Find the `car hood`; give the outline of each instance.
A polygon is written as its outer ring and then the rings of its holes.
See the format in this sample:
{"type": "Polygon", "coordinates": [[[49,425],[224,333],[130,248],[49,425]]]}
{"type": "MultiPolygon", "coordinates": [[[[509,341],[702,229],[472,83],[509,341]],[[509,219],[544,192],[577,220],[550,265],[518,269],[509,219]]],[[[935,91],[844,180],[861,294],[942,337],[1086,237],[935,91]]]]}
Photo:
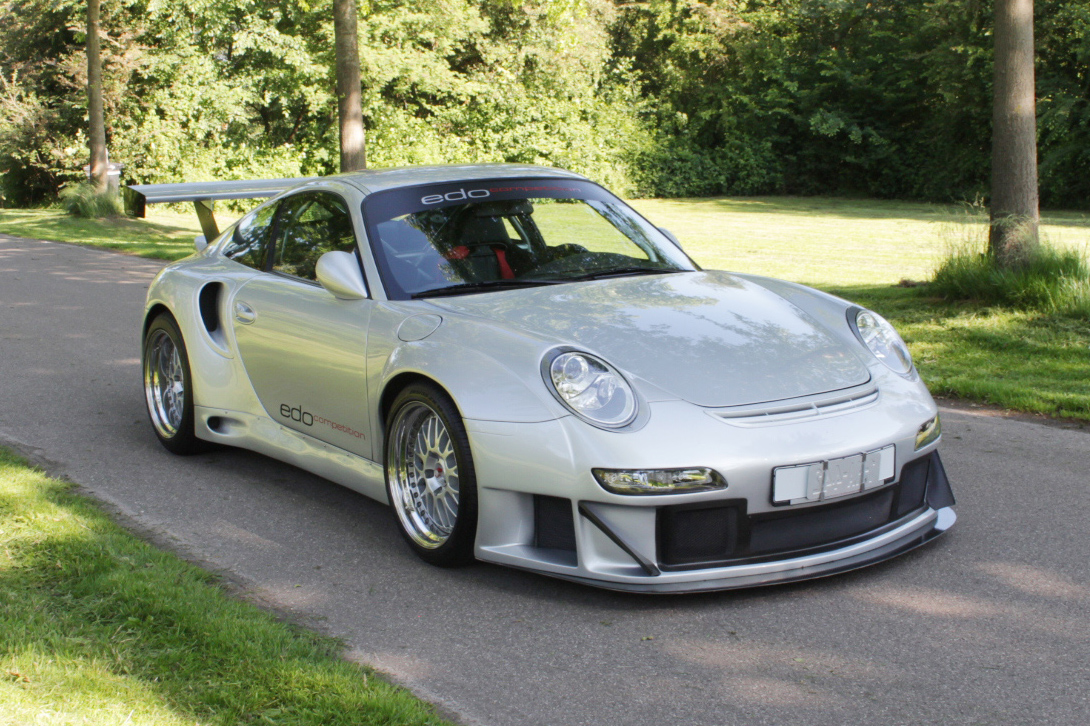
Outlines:
{"type": "Polygon", "coordinates": [[[444,310],[485,319],[595,353],[621,370],[645,380],[671,396],[702,406],[715,407],[760,403],[822,393],[865,383],[871,375],[853,347],[794,305],[765,288],[726,272],[694,272],[600,280],[433,299],[428,301],[444,310]]]}

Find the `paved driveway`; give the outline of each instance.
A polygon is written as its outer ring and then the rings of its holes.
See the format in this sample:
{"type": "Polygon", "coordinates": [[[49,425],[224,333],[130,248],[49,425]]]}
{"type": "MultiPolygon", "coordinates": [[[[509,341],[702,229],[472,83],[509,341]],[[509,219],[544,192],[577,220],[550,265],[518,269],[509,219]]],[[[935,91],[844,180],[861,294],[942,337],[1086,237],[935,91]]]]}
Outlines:
{"type": "Polygon", "coordinates": [[[138,335],[144,292],[160,263],[71,246],[0,236],[0,440],[83,486],[157,541],[226,574],[258,600],[347,641],[354,657],[372,664],[468,722],[499,726],[585,724],[1087,724],[1090,719],[1090,442],[1087,432],[945,410],[942,454],[959,500],[960,523],[945,538],[888,563],[830,579],[760,590],[691,596],[645,597],[608,593],[486,564],[448,572],[422,565],[406,550],[386,509],[354,493],[264,457],[234,450],[180,459],[160,449],[147,423],[141,397],[138,335]]]}

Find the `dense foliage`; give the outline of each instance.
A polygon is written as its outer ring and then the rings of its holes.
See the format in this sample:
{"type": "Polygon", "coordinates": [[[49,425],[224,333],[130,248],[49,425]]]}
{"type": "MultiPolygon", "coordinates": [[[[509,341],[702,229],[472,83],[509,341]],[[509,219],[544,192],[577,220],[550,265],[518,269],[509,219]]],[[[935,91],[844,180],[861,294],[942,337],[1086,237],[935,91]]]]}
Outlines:
{"type": "MultiPolygon", "coordinates": [[[[943,200],[978,199],[986,193],[989,170],[991,53],[990,0],[913,0],[905,3],[852,0],[523,0],[360,0],[360,37],[369,162],[373,166],[428,162],[507,161],[550,164],[575,169],[629,193],[663,196],[766,193],[832,193],[943,200]]],[[[336,172],[337,152],[330,3],[313,0],[103,0],[106,118],[111,156],[126,165],[125,178],[146,182],[315,174],[336,172]]],[[[0,202],[17,205],[48,200],[86,164],[83,11],[82,0],[10,0],[0,3],[0,202]]],[[[1042,199],[1047,206],[1090,206],[1090,6],[1083,0],[1037,0],[1039,122],[1042,199]]]]}

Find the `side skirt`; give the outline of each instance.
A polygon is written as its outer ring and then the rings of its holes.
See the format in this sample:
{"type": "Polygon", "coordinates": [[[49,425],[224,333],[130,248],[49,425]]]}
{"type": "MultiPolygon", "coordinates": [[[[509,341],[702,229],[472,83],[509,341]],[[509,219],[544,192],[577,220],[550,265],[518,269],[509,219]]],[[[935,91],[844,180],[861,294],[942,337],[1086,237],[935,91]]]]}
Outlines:
{"type": "Polygon", "coordinates": [[[372,461],[282,426],[267,417],[226,410],[195,406],[195,428],[197,437],[204,440],[254,451],[298,467],[365,495],[384,504],[388,504],[383,466],[372,461]]]}

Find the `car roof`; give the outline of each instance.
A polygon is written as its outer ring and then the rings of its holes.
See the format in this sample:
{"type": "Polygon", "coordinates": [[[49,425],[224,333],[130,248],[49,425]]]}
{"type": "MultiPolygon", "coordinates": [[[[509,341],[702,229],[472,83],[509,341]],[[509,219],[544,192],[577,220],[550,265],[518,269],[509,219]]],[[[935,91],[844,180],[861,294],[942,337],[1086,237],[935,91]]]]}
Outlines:
{"type": "Polygon", "coordinates": [[[350,183],[366,194],[397,188],[438,183],[454,183],[488,179],[523,178],[543,178],[586,179],[581,175],[565,170],[533,165],[509,164],[467,164],[460,165],[405,166],[345,173],[325,178],[350,183]]]}

